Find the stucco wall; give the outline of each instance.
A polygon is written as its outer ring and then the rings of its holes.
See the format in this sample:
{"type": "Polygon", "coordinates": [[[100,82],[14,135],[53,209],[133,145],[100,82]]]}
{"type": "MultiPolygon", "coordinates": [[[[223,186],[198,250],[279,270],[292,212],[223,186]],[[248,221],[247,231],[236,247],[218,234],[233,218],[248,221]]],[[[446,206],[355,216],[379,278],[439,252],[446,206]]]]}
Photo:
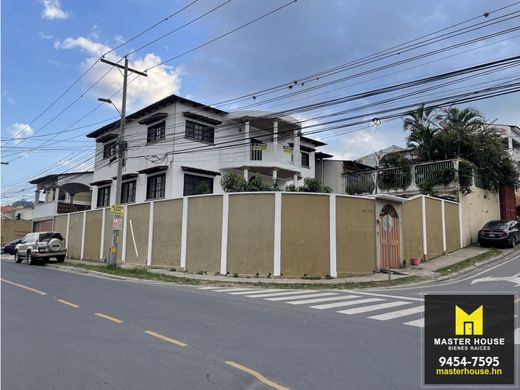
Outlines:
{"type": "Polygon", "coordinates": [[[445,202],[445,214],[446,236],[447,251],[450,252],[460,248],[460,242],[459,219],[458,210],[459,206],[456,204],[445,202]]]}
{"type": "Polygon", "coordinates": [[[81,253],[81,249],[83,216],[83,212],[79,212],[70,214],[70,220],[68,242],[68,246],[67,257],[74,259],[80,259],[81,253]]]}
{"type": "Polygon", "coordinates": [[[99,260],[100,248],[100,240],[102,224],[102,210],[97,210],[93,211],[86,212],[85,238],[84,255],[84,259],[99,260]]]}
{"type": "Polygon", "coordinates": [[[376,251],[375,220],[375,202],[373,200],[336,196],[336,245],[337,271],[338,277],[360,274],[365,274],[373,272],[376,267],[377,256],[376,251]]]}
{"type": "Polygon", "coordinates": [[[154,207],[154,220],[152,250],[152,266],[167,266],[176,267],[180,266],[181,246],[182,222],[182,199],[171,200],[155,202],[154,207]]]}
{"type": "Polygon", "coordinates": [[[130,264],[146,265],[148,244],[149,222],[150,207],[148,203],[132,205],[127,207],[127,218],[126,241],[126,252],[125,263],[130,264]]]}
{"type": "Polygon", "coordinates": [[[284,276],[300,277],[304,275],[326,275],[330,272],[329,245],[329,196],[324,195],[282,194],[281,235],[281,271],[284,276]]]}
{"type": "Polygon", "coordinates": [[[23,238],[24,236],[32,231],[32,222],[31,220],[1,219],[1,243],[9,242],[18,238],[23,238]]]}
{"type": "Polygon", "coordinates": [[[194,272],[204,271],[213,273],[220,272],[221,247],[222,209],[222,196],[202,196],[189,199],[188,204],[187,241],[187,252],[186,267],[189,271],[194,272]]]}
{"type": "Polygon", "coordinates": [[[59,215],[54,218],[54,231],[60,232],[64,238],[65,236],[66,238],[67,220],[68,219],[67,215],[59,215]]]}
{"type": "Polygon", "coordinates": [[[227,257],[227,271],[231,273],[254,274],[258,273],[263,276],[273,272],[274,240],[274,221],[275,217],[274,204],[274,194],[230,194],[229,199],[228,236],[227,257]]]}
{"type": "Polygon", "coordinates": [[[441,200],[425,198],[426,216],[427,224],[426,222],[427,242],[427,258],[432,258],[443,254],[442,223],[442,211],[441,200]]]}
{"type": "MultiPolygon", "coordinates": [[[[109,258],[112,244],[112,235],[113,217],[110,213],[110,209],[108,207],[106,210],[105,224],[104,229],[105,229],[103,249],[103,259],[109,258]]],[[[119,231],[118,248],[118,254],[117,261],[118,263],[122,262],[122,256],[123,234],[123,230],[119,231]]]]}
{"type": "Polygon", "coordinates": [[[500,209],[498,192],[494,193],[475,187],[471,187],[472,192],[466,195],[462,195],[460,200],[462,217],[462,223],[464,238],[463,245],[466,246],[477,242],[477,234],[484,224],[491,220],[495,220],[500,219],[500,209]]]}
{"type": "Polygon", "coordinates": [[[422,215],[421,198],[416,198],[402,204],[402,228],[403,236],[402,240],[403,248],[403,256],[408,265],[410,258],[414,257],[423,258],[422,227],[422,215]]]}

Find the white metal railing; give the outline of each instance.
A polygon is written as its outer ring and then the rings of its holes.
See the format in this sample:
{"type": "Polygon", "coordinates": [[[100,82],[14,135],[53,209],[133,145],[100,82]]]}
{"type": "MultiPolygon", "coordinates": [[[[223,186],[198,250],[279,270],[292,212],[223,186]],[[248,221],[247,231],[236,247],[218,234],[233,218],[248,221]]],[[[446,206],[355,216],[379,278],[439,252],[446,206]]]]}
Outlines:
{"type": "Polygon", "coordinates": [[[219,158],[221,162],[234,162],[255,161],[276,162],[288,165],[294,165],[293,160],[293,149],[285,145],[279,145],[276,147],[271,142],[266,144],[251,145],[246,148],[242,146],[238,147],[220,149],[219,154],[219,158]]]}
{"type": "Polygon", "coordinates": [[[424,186],[432,186],[439,185],[448,186],[454,184],[457,178],[457,173],[459,160],[445,160],[441,161],[429,162],[411,165],[409,173],[398,168],[389,168],[349,174],[344,175],[344,180],[345,192],[348,194],[370,194],[394,192],[411,192],[420,190],[424,186]]]}

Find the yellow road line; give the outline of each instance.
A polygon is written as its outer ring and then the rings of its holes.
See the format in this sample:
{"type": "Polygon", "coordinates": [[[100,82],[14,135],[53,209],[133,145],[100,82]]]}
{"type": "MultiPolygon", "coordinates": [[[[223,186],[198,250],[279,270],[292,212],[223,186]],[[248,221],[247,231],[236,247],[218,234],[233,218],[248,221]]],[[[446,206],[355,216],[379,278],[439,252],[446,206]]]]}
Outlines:
{"type": "Polygon", "coordinates": [[[287,390],[289,389],[276,383],[266,378],[261,374],[258,372],[247,367],[241,365],[237,363],[230,361],[226,361],[225,363],[232,367],[236,368],[253,376],[266,385],[278,390],[287,390]]]}
{"type": "Polygon", "coordinates": [[[118,323],[118,324],[123,323],[123,321],[118,319],[114,317],[109,316],[101,313],[93,313],[97,316],[113,322],[118,323]]]}
{"type": "Polygon", "coordinates": [[[0,278],[1,281],[11,285],[19,287],[35,293],[42,295],[47,295],[47,293],[18,283],[12,282],[2,278],[0,278]]]}
{"type": "Polygon", "coordinates": [[[61,303],[69,306],[75,308],[79,308],[79,305],[77,305],[68,301],[61,299],[56,300],[61,303]]]}
{"type": "Polygon", "coordinates": [[[160,334],[153,331],[148,330],[144,332],[153,337],[155,337],[168,342],[174,344],[178,346],[183,347],[187,346],[187,344],[185,343],[166,336],[160,334]]]}

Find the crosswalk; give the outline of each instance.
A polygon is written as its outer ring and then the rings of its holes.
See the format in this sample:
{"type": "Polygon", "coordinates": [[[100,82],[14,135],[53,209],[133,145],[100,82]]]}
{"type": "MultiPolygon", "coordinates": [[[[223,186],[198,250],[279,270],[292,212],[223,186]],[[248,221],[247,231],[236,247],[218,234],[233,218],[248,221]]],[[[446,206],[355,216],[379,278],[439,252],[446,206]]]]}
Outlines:
{"type": "MultiPolygon", "coordinates": [[[[259,299],[293,305],[306,306],[315,310],[334,310],[339,314],[349,316],[362,315],[369,319],[380,321],[398,321],[402,324],[410,327],[423,328],[424,324],[423,314],[424,308],[422,298],[396,296],[355,291],[355,292],[305,290],[286,290],[239,288],[220,288],[209,286],[205,286],[198,289],[219,293],[223,293],[253,299],[259,299]]],[[[515,345],[520,343],[520,328],[515,328],[515,345]]]]}

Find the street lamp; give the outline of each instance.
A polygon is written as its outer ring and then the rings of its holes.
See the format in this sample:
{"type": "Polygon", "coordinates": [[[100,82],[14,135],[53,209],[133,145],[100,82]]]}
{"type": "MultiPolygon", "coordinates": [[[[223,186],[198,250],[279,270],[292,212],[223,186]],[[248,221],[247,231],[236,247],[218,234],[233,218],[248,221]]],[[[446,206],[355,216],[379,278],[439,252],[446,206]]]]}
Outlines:
{"type": "Polygon", "coordinates": [[[98,98],[97,100],[101,102],[110,104],[116,109],[120,116],[121,116],[121,112],[120,111],[110,98],[98,98]]]}

